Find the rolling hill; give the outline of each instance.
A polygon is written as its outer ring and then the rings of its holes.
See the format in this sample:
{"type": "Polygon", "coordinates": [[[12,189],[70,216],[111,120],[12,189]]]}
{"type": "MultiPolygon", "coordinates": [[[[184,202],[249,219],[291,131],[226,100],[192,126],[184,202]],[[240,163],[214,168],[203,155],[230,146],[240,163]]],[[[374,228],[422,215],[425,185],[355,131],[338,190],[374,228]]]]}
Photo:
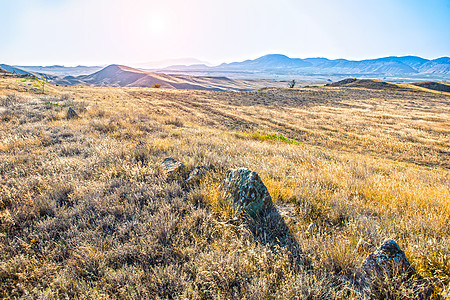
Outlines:
{"type": "Polygon", "coordinates": [[[443,92],[450,93],[450,84],[446,83],[434,82],[420,82],[407,84],[399,83],[393,83],[380,80],[368,79],[363,79],[349,78],[343,80],[328,84],[325,85],[328,87],[342,87],[359,88],[373,90],[393,91],[428,92],[443,92]]]}
{"type": "Polygon", "coordinates": [[[26,71],[20,68],[19,68],[5,64],[0,64],[0,68],[7,72],[12,73],[14,73],[20,75],[36,75],[35,73],[26,71]]]}
{"type": "Polygon", "coordinates": [[[74,76],[86,75],[91,74],[98,71],[104,67],[98,66],[82,66],[68,67],[60,65],[54,65],[52,66],[15,66],[18,68],[25,71],[36,73],[53,75],[74,76]]]}
{"type": "Polygon", "coordinates": [[[285,87],[287,82],[279,82],[259,80],[237,80],[224,77],[191,76],[183,75],[169,75],[161,73],[149,72],[144,71],[125,66],[117,65],[110,65],[97,72],[89,75],[75,76],[53,76],[52,79],[56,84],[69,85],[107,86],[128,87],[152,87],[156,84],[163,88],[174,89],[216,90],[255,90],[260,88],[269,86],[276,87],[285,87]]]}
{"type": "Polygon", "coordinates": [[[450,93],[450,84],[448,83],[430,82],[422,82],[418,83],[412,83],[413,85],[429,89],[442,92],[446,92],[450,93]]]}
{"type": "Polygon", "coordinates": [[[326,85],[326,86],[335,87],[357,87],[369,89],[392,90],[402,89],[396,84],[387,82],[379,80],[364,79],[348,78],[350,79],[346,79],[326,85]]]}

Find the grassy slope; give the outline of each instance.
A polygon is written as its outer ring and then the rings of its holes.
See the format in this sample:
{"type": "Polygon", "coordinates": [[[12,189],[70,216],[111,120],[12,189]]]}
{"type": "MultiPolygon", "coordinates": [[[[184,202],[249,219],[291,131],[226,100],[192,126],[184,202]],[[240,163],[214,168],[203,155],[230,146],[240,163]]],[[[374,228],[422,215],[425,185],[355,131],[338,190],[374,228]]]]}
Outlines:
{"type": "MultiPolygon", "coordinates": [[[[387,237],[396,239],[418,272],[436,284],[440,293],[448,292],[450,279],[450,203],[449,140],[450,124],[450,98],[446,95],[404,91],[376,91],[359,88],[317,88],[236,93],[128,88],[48,87],[48,96],[40,95],[16,79],[1,79],[0,84],[0,190],[0,296],[116,298],[291,298],[363,298],[366,286],[358,281],[358,268],[364,257],[353,252],[359,237],[377,246],[387,237]],[[233,212],[219,197],[218,184],[228,168],[245,166],[259,173],[281,212],[287,210],[284,220],[299,244],[287,245],[276,240],[277,226],[225,223],[233,212]],[[171,177],[161,170],[160,163],[169,155],[181,160],[189,170],[198,165],[208,166],[212,172],[197,186],[186,186],[180,176],[171,177]],[[64,120],[68,105],[75,107],[82,119],[64,120]],[[282,136],[302,144],[263,138],[266,134],[282,136]],[[306,228],[311,221],[319,226],[317,234],[306,234],[306,228]]],[[[411,290],[394,281],[390,294],[408,294],[411,290]]]]}

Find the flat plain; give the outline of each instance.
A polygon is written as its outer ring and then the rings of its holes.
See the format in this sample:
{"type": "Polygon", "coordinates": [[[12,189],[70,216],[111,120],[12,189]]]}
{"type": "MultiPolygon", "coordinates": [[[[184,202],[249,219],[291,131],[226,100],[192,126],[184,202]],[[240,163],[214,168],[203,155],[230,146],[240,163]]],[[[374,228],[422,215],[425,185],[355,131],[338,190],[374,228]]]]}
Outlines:
{"type": "Polygon", "coordinates": [[[308,87],[297,89],[271,88],[250,92],[223,92],[142,88],[74,87],[49,85],[44,94],[16,78],[1,78],[0,87],[0,298],[63,298],[110,299],[160,298],[165,299],[414,299],[418,292],[412,283],[397,279],[370,291],[360,277],[360,265],[367,254],[354,251],[360,238],[377,247],[388,237],[397,241],[417,272],[434,286],[434,298],[449,296],[450,282],[450,94],[405,84],[387,88],[374,82],[366,86],[308,87]],[[267,187],[282,219],[295,242],[288,245],[278,238],[280,228],[238,219],[229,223],[235,212],[221,197],[219,187],[226,170],[244,166],[258,173],[267,187]],[[164,171],[160,163],[169,156],[185,164],[185,171],[174,176],[164,171]],[[184,178],[197,166],[205,166],[210,171],[198,184],[186,184],[184,178]],[[65,117],[70,106],[81,116],[72,120],[65,117]],[[315,223],[315,230],[307,230],[310,223],[315,223]]]}

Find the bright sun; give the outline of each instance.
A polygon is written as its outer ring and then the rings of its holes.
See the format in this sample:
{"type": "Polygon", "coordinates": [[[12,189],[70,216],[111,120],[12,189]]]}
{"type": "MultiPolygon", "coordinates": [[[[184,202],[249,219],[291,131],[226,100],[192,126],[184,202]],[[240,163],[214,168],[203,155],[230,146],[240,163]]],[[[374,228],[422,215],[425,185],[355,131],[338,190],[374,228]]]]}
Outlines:
{"type": "Polygon", "coordinates": [[[148,28],[152,33],[156,34],[160,34],[164,32],[166,30],[167,26],[167,20],[164,16],[160,15],[152,15],[154,16],[150,16],[147,21],[148,28]]]}

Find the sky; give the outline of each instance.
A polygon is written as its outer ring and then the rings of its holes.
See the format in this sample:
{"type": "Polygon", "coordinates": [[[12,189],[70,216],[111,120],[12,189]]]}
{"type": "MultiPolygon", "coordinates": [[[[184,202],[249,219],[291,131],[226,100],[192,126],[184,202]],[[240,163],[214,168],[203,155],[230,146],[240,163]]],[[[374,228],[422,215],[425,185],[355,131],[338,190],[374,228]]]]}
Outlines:
{"type": "Polygon", "coordinates": [[[321,57],[332,59],[343,58],[356,60],[389,56],[415,55],[430,59],[450,55],[450,0],[237,0],[22,0],[0,0],[0,63],[19,65],[105,65],[115,63],[130,65],[161,60],[191,57],[214,64],[251,59],[267,54],[279,53],[298,58],[321,57]]]}

